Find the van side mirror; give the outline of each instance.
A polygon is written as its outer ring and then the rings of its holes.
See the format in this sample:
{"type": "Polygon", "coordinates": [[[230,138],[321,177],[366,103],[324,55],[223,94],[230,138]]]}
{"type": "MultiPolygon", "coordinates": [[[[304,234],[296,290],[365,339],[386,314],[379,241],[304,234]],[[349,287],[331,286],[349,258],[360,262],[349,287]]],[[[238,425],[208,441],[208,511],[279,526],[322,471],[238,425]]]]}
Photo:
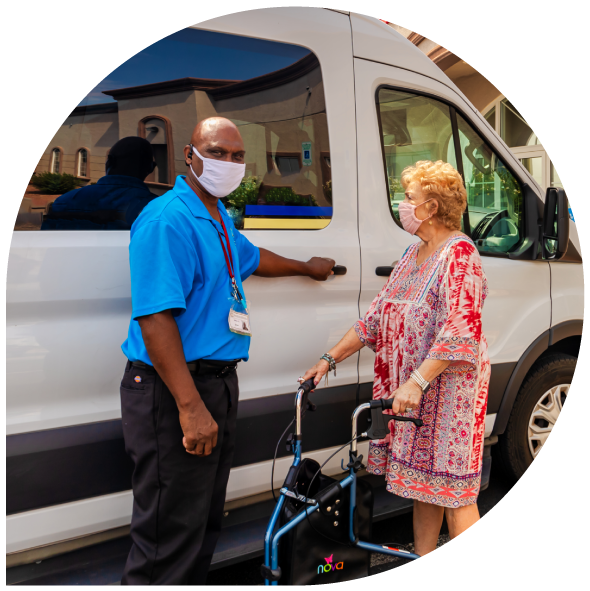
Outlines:
{"type": "Polygon", "coordinates": [[[542,244],[543,258],[547,260],[560,260],[566,253],[569,242],[569,220],[567,196],[563,189],[551,187],[547,189],[544,207],[542,244]]]}

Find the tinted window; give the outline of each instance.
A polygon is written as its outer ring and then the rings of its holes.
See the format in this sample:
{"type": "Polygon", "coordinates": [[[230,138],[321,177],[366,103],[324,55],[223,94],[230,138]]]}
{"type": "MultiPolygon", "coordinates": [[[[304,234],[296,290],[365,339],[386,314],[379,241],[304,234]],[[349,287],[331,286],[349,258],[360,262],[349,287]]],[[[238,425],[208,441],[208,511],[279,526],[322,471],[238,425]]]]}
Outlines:
{"type": "Polygon", "coordinates": [[[463,164],[463,170],[468,199],[469,217],[472,237],[481,252],[511,252],[521,241],[523,220],[522,205],[522,188],[517,180],[480,136],[458,113],[457,118],[463,164]]]}
{"type": "Polygon", "coordinates": [[[231,119],[239,128],[246,146],[246,175],[238,189],[223,201],[238,228],[292,228],[315,229],[327,226],[332,216],[332,194],[330,152],[321,68],[315,55],[303,47],[189,28],[163,39],[128,60],[97,85],[71,113],[44,152],[22,202],[14,230],[128,230],[145,205],[171,188],[177,176],[187,174],[183,151],[198,121],[217,114],[231,119]],[[137,143],[129,142],[122,154],[120,140],[140,137],[149,144],[147,153],[132,152],[137,143]]]}
{"type": "Polygon", "coordinates": [[[421,160],[442,161],[448,162],[456,168],[455,152],[449,106],[427,97],[389,89],[380,89],[378,97],[378,111],[381,129],[391,209],[395,220],[400,226],[398,210],[399,203],[404,200],[404,191],[400,181],[403,169],[421,160]]]}

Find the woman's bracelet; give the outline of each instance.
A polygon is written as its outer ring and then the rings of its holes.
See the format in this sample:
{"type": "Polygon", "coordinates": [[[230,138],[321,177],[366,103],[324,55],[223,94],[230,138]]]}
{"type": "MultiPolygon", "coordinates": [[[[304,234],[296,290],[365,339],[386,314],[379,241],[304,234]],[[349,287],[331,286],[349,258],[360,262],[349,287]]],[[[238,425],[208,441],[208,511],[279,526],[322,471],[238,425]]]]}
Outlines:
{"type": "Polygon", "coordinates": [[[325,353],[325,354],[321,356],[320,360],[324,360],[328,362],[329,366],[329,370],[326,374],[326,387],[328,384],[328,375],[329,371],[334,371],[335,377],[336,375],[336,362],[334,358],[328,353],[325,353]]]}

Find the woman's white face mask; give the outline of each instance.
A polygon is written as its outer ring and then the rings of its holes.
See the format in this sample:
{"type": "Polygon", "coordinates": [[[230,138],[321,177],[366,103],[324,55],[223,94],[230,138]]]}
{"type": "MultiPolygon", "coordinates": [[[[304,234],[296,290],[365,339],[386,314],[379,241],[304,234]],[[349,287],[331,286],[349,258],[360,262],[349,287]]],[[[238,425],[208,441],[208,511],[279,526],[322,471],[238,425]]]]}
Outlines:
{"type": "Polygon", "coordinates": [[[203,158],[194,146],[190,144],[192,151],[203,163],[203,172],[201,176],[198,176],[190,165],[191,171],[195,177],[206,191],[218,198],[225,197],[237,189],[245,175],[245,163],[237,163],[224,161],[208,158],[203,158]]]}

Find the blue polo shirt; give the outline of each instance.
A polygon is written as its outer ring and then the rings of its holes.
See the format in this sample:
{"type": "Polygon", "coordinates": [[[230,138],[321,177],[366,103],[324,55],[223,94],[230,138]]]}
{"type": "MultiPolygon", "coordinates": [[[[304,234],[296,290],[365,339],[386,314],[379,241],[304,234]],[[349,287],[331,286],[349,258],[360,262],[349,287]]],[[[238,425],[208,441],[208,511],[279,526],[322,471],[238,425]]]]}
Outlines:
{"type": "MultiPolygon", "coordinates": [[[[213,219],[200,199],[187,184],[184,176],[178,176],[174,188],[147,205],[132,226],[129,250],[131,278],[132,315],[127,339],[122,346],[123,353],[132,361],[141,361],[152,365],[136,318],[171,309],[178,325],[186,361],[201,359],[221,360],[248,359],[250,337],[233,333],[229,330],[228,317],[233,300],[230,279],[219,236],[225,241],[222,225],[213,219]]],[[[242,282],[257,269],[260,259],[260,250],[236,230],[223,204],[219,200],[218,209],[229,235],[235,275],[242,294],[242,282]]]]}

